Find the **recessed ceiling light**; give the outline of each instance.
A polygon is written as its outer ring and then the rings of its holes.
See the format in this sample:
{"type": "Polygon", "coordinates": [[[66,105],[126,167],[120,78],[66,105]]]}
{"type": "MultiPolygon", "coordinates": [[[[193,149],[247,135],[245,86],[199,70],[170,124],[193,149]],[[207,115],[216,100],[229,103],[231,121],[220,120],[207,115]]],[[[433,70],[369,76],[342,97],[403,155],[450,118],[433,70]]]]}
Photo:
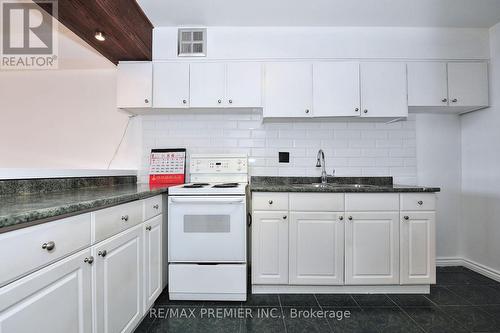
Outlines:
{"type": "Polygon", "coordinates": [[[103,32],[99,31],[98,30],[95,34],[95,39],[97,39],[99,41],[105,41],[106,37],[103,32]]]}

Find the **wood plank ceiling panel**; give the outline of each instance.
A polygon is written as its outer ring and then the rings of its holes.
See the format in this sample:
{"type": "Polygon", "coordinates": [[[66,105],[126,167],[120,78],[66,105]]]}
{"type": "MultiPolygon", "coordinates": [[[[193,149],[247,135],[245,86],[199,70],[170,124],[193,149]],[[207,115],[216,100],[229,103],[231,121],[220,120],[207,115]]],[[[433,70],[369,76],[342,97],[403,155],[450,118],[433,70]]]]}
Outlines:
{"type": "MultiPolygon", "coordinates": [[[[147,61],[152,59],[152,32],[153,26],[135,0],[58,0],[58,20],[103,55],[115,64],[119,61],[147,61]],[[102,42],[95,39],[96,30],[105,33],[106,40],[102,42]]],[[[37,4],[44,8],[43,2],[37,4]]]]}

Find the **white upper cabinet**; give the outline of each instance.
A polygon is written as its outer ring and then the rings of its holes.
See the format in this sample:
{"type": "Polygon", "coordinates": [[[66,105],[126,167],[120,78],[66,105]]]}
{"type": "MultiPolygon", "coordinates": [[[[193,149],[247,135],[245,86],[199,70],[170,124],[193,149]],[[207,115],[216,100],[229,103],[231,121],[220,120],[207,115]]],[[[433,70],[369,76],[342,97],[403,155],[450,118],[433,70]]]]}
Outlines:
{"type": "Polygon", "coordinates": [[[487,63],[448,63],[448,87],[450,106],[455,107],[463,107],[474,106],[478,108],[488,106],[488,70],[487,63]]]}
{"type": "Polygon", "coordinates": [[[267,63],[265,69],[265,99],[263,117],[312,117],[312,66],[310,63],[296,62],[282,63],[267,63]]]}
{"type": "Polygon", "coordinates": [[[407,94],[407,89],[406,64],[397,62],[369,62],[360,64],[361,96],[361,117],[405,117],[408,115],[407,94]]]}
{"type": "Polygon", "coordinates": [[[312,114],[316,117],[345,116],[359,116],[360,108],[359,63],[341,62],[319,62],[313,64],[313,103],[314,109],[312,114]]]}
{"type": "Polygon", "coordinates": [[[258,107],[262,106],[262,77],[263,67],[261,63],[242,62],[240,63],[228,63],[226,67],[226,93],[224,101],[226,107],[258,107]]]}
{"type": "Polygon", "coordinates": [[[151,62],[120,62],[117,68],[117,107],[122,108],[138,108],[151,107],[152,103],[152,73],[153,67],[151,62]]]}
{"type": "Polygon", "coordinates": [[[153,105],[156,108],[185,108],[189,107],[189,91],[190,87],[189,76],[189,63],[154,63],[153,70],[153,94],[154,98],[153,105]]]}
{"type": "Polygon", "coordinates": [[[225,98],[225,87],[226,67],[224,63],[192,63],[190,66],[190,107],[199,108],[221,107],[226,103],[225,98]]]}
{"type": "Polygon", "coordinates": [[[411,62],[407,64],[408,74],[408,106],[448,106],[447,64],[443,62],[411,62]]]}

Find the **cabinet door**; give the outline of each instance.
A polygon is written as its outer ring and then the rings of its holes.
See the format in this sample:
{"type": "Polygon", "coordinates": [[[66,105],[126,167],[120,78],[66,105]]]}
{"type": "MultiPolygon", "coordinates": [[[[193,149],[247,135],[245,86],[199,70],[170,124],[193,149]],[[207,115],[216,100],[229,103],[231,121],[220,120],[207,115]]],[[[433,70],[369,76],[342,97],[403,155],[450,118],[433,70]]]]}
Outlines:
{"type": "Polygon", "coordinates": [[[163,256],[162,251],[162,215],[159,215],[145,222],[143,227],[144,233],[144,297],[145,303],[144,310],[147,311],[153,304],[162,291],[162,258],[163,256]]]}
{"type": "Polygon", "coordinates": [[[435,212],[415,212],[401,212],[401,220],[400,231],[401,237],[400,241],[401,257],[401,284],[430,284],[436,282],[435,253],[435,212]]]}
{"type": "Polygon", "coordinates": [[[185,63],[155,63],[153,70],[153,85],[154,107],[157,108],[185,108],[189,107],[189,64],[185,63]]]}
{"type": "Polygon", "coordinates": [[[117,107],[122,108],[147,107],[151,107],[152,95],[152,62],[119,62],[117,69],[117,107]]]}
{"type": "Polygon", "coordinates": [[[227,74],[226,87],[226,94],[225,105],[231,107],[262,107],[262,63],[254,63],[246,62],[244,63],[228,63],[226,69],[227,74]]]}
{"type": "Polygon", "coordinates": [[[142,234],[143,223],[96,245],[93,249],[95,260],[96,332],[131,332],[142,318],[143,310],[143,255],[142,234]]]}
{"type": "Polygon", "coordinates": [[[313,64],[313,104],[315,117],[340,116],[359,116],[360,100],[359,71],[359,64],[346,62],[321,62],[313,64]]]}
{"type": "Polygon", "coordinates": [[[0,333],[21,333],[44,332],[59,333],[76,332],[81,333],[92,332],[92,292],[91,287],[92,265],[84,262],[85,258],[90,258],[90,250],[86,249],[14,282],[0,289],[0,333]]]}
{"type": "Polygon", "coordinates": [[[406,63],[383,63],[371,62],[369,63],[362,63],[360,67],[361,93],[362,117],[405,117],[408,115],[407,94],[406,63]]]}
{"type": "Polygon", "coordinates": [[[450,106],[486,106],[489,104],[488,97],[488,69],[486,63],[448,63],[448,82],[450,106]]]}
{"type": "Polygon", "coordinates": [[[225,102],[225,63],[192,63],[190,66],[190,107],[196,108],[197,107],[201,108],[210,107],[222,107],[225,102]]]}
{"type": "Polygon", "coordinates": [[[284,63],[270,63],[265,65],[265,100],[263,114],[264,117],[308,117],[312,116],[312,65],[308,63],[284,63]]]}
{"type": "Polygon", "coordinates": [[[332,285],[343,284],[344,264],[344,226],[343,217],[343,213],[290,212],[290,219],[289,256],[289,283],[299,285],[303,284],[308,285],[332,285]]]}
{"type": "Polygon", "coordinates": [[[275,211],[271,212],[259,211],[253,213],[252,232],[252,284],[288,284],[288,212],[284,211],[275,211]]]}
{"type": "Polygon", "coordinates": [[[346,254],[345,258],[346,262],[345,266],[346,272],[345,282],[350,285],[399,284],[399,212],[360,212],[352,213],[346,212],[347,219],[346,224],[345,250],[346,254]]]}
{"type": "Polygon", "coordinates": [[[447,76],[447,65],[443,62],[411,62],[407,64],[408,76],[408,106],[448,106],[447,76]]]}

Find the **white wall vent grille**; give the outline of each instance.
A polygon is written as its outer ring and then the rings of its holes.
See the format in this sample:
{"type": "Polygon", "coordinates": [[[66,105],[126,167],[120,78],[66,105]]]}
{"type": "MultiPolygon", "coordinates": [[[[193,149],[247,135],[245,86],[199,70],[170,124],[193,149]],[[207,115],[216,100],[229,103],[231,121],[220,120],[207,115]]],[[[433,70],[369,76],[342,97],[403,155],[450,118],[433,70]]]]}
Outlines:
{"type": "Polygon", "coordinates": [[[206,29],[194,28],[183,28],[178,30],[178,56],[189,57],[206,56],[206,29]]]}

